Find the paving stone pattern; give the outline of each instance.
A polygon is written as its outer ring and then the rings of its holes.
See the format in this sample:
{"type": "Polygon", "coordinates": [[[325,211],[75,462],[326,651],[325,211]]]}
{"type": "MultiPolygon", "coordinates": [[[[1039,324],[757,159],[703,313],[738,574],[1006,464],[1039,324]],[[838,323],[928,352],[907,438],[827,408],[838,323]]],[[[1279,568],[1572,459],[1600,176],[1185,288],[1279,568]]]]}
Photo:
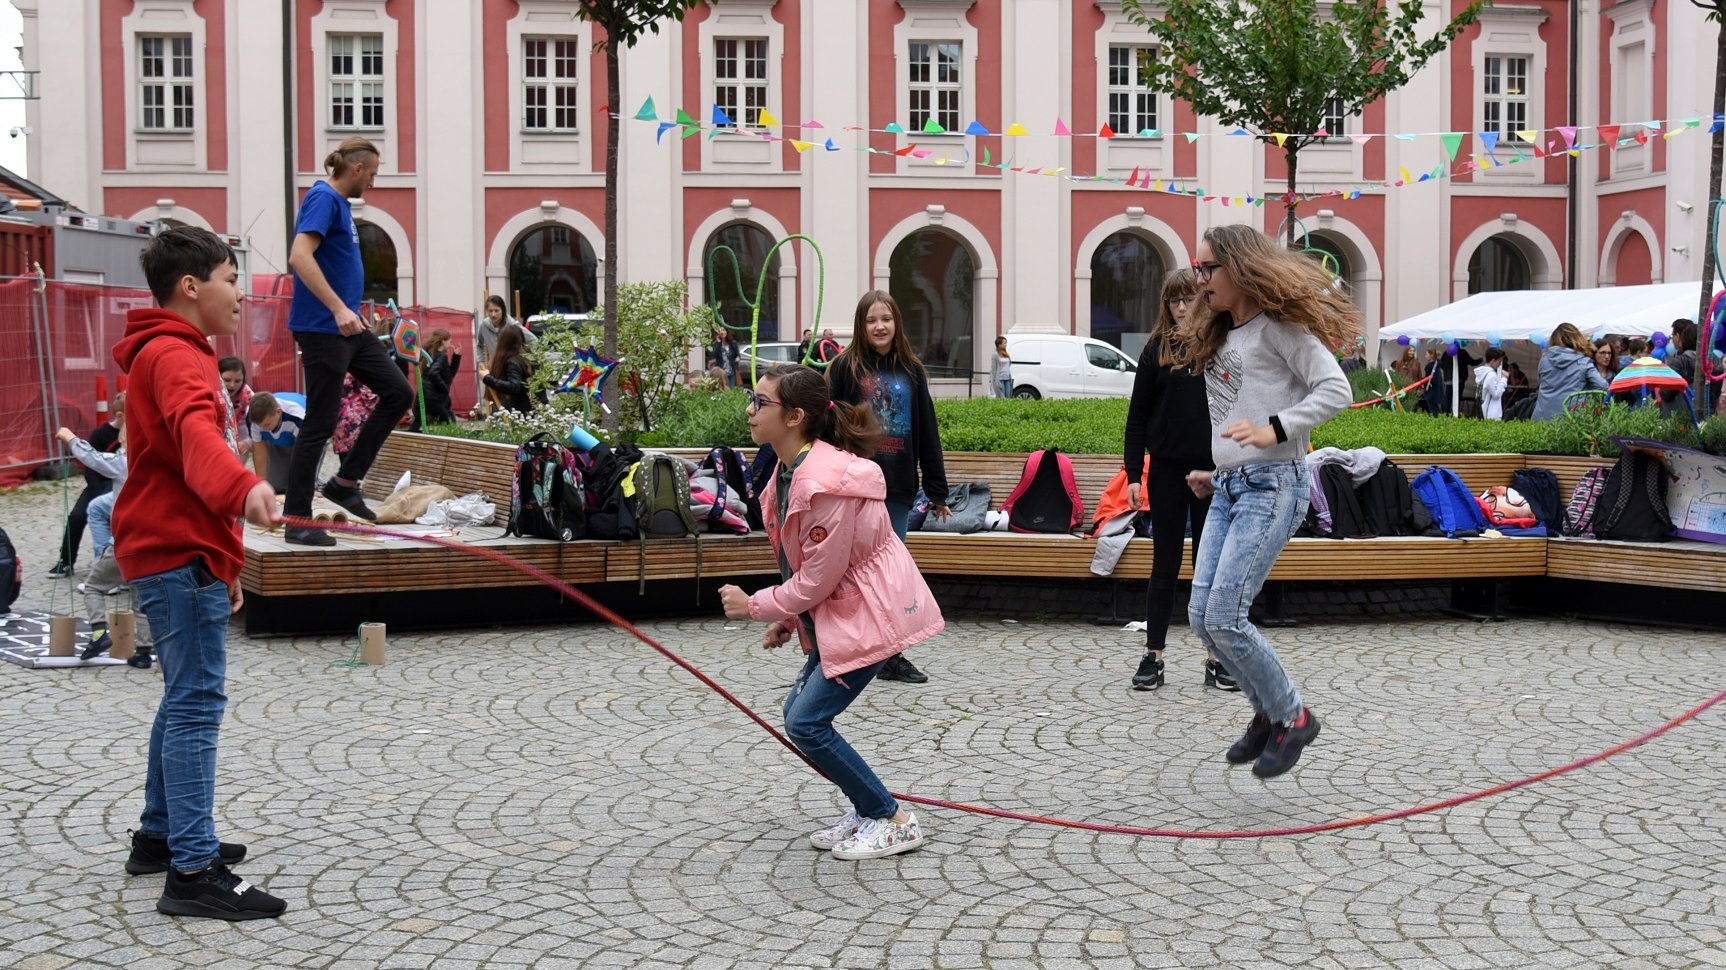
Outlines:
{"type": "MultiPolygon", "coordinates": [[[[947,811],[919,811],[931,843],[913,855],[850,864],[809,849],[804,836],[840,813],[837,793],[717,697],[654,652],[601,625],[467,630],[392,638],[387,667],[351,670],[329,666],[352,649],[342,638],[248,640],[233,626],[218,792],[218,831],[252,847],[239,872],[290,901],[284,919],[234,925],[157,915],[161,877],[123,874],[127,829],[137,823],[148,727],[161,689],[155,673],[122,667],[35,672],[0,664],[0,966],[31,970],[83,967],[526,968],[1127,968],[1131,967],[1670,968],[1726,966],[1726,811],[1720,710],[1594,769],[1437,815],[1306,838],[1171,841],[1052,828],[947,811]]],[[[1398,808],[1538,771],[1635,735],[1723,687],[1718,635],[1535,619],[1484,625],[1427,616],[1330,618],[1272,634],[1326,727],[1295,773],[1267,784],[1220,758],[1247,718],[1241,697],[1204,690],[1197,643],[1182,629],[1170,643],[1168,688],[1150,695],[1126,689],[1142,640],[1090,625],[971,616],[914,654],[932,683],[872,686],[840,724],[894,788],[921,794],[1115,823],[1204,829],[1287,826],[1398,808]]],[[[745,625],[707,619],[653,623],[649,630],[772,718],[798,658],[760,650],[745,625]]],[[[28,557],[27,608],[55,605],[43,575],[60,528],[57,491],[0,495],[0,520],[28,557]]]]}

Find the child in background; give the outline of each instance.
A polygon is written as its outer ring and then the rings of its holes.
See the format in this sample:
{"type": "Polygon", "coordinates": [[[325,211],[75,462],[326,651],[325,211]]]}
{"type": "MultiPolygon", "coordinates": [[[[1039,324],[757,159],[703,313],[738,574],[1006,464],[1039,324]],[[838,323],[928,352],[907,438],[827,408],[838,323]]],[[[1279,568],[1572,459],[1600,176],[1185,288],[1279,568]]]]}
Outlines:
{"type": "Polygon", "coordinates": [[[1481,417],[1488,420],[1503,420],[1503,397],[1508,385],[1508,378],[1504,371],[1506,355],[1502,348],[1492,347],[1487,349],[1484,362],[1475,369],[1474,377],[1480,391],[1481,417]]]}
{"type": "Polygon", "coordinates": [[[242,461],[250,457],[249,445],[255,438],[255,431],[249,417],[249,407],[254,394],[248,383],[244,362],[238,357],[229,356],[219,359],[218,366],[224,387],[228,395],[235,423],[237,440],[242,444],[242,461]]]}
{"type": "Polygon", "coordinates": [[[749,595],[733,584],[720,589],[726,617],[769,622],[761,643],[770,650],[786,643],[795,629],[807,659],[783,706],[787,736],[849,799],[853,806],[835,825],[810,835],[811,844],[842,859],[876,858],[919,849],[924,842],[916,817],[900,806],[854,748],[833,727],[833,720],[855,700],[891,656],[943,629],[941,613],[908,550],[895,534],[884,503],[887,487],[880,468],[867,459],[880,433],[867,407],[835,401],[820,374],[807,366],[778,367],[759,380],[747,406],[752,440],[782,456],[762,498],[769,538],[777,554],[782,583],[749,595]]]}
{"type": "Polygon", "coordinates": [[[1013,394],[1011,371],[1011,359],[1008,352],[1008,343],[1005,336],[997,336],[995,340],[995,354],[991,359],[991,385],[995,395],[1001,398],[1011,398],[1013,394]]]}
{"type": "Polygon", "coordinates": [[[93,554],[99,559],[112,543],[110,521],[114,504],[127,476],[128,464],[124,442],[123,394],[117,396],[113,405],[121,436],[113,452],[102,452],[89,442],[79,438],[68,428],[60,427],[55,436],[72,451],[73,455],[86,469],[94,471],[109,481],[110,489],[91,502],[87,510],[87,520],[91,534],[93,554]]]}
{"type": "MultiPolygon", "coordinates": [[[[47,574],[54,578],[68,577],[72,575],[88,519],[88,510],[91,502],[112,490],[111,480],[87,464],[84,471],[85,486],[70,510],[64,528],[59,559],[47,574]]],[[[119,395],[111,407],[109,419],[91,432],[87,441],[94,452],[111,452],[119,447],[120,431],[123,424],[123,395],[119,395]]]]}
{"type": "Polygon", "coordinates": [[[250,448],[255,473],[279,489],[286,489],[292,456],[298,435],[305,419],[305,397],[293,392],[259,392],[254,394],[248,408],[248,418],[254,433],[250,448]]]}
{"type": "MultiPolygon", "coordinates": [[[[422,364],[422,376],[426,407],[426,420],[431,423],[454,423],[455,417],[451,403],[451,391],[462,360],[460,353],[447,352],[452,336],[447,329],[433,328],[421,347],[430,361],[422,364]]],[[[418,431],[418,411],[413,413],[414,429],[418,431]]]]}

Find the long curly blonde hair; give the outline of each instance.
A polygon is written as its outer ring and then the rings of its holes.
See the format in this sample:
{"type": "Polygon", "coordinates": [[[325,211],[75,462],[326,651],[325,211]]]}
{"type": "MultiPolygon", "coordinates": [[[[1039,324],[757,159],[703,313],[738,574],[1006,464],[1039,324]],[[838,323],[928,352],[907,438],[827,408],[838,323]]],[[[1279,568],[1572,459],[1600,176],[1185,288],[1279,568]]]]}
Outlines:
{"type": "MultiPolygon", "coordinates": [[[[1202,237],[1234,286],[1272,317],[1316,337],[1333,351],[1349,345],[1359,334],[1359,311],[1320,264],[1303,255],[1278,247],[1264,233],[1246,225],[1228,225],[1209,228],[1202,237]]],[[[1235,323],[1232,313],[1211,308],[1202,287],[1181,331],[1183,342],[1181,363],[1200,373],[1221,349],[1235,323]]]]}

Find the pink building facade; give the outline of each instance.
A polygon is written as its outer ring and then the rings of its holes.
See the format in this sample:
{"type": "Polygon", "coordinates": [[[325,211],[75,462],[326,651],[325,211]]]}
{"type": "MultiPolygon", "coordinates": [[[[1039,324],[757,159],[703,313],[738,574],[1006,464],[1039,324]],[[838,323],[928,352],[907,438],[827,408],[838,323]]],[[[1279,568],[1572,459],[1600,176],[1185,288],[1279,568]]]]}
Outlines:
{"type": "MultiPolygon", "coordinates": [[[[135,219],[171,219],[249,238],[255,274],[284,273],[293,208],[335,143],[358,133],[380,145],[384,162],[375,186],[358,206],[371,293],[405,302],[470,308],[487,292],[509,294],[526,312],[591,310],[610,271],[627,280],[688,279],[696,299],[717,298],[727,319],[747,323],[761,278],[764,338],[792,339],[813,323],[847,335],[856,295],[876,286],[899,296],[914,343],[931,363],[983,370],[994,334],[1019,331],[1087,333],[1135,352],[1154,315],[1161,272],[1187,263],[1205,227],[1241,221],[1277,231],[1281,195],[1282,153],[1134,84],[1137,54],[1149,41],[1112,0],[735,0],[697,8],[625,53],[621,93],[612,97],[594,30],[567,0],[281,0],[9,0],[24,13],[24,67],[41,72],[42,100],[29,106],[31,177],[87,209],[135,219]],[[603,264],[605,111],[622,112],[619,267],[603,264]],[[721,109],[738,126],[685,138],[633,117],[649,97],[664,120],[683,110],[706,126],[721,109]],[[797,232],[818,240],[825,274],[808,246],[787,246],[763,267],[771,243],[797,232]],[[1208,199],[1153,189],[1203,187],[1208,199]],[[977,121],[990,135],[958,134],[977,121]]],[[[1307,246],[1330,253],[1372,330],[1478,290],[1699,280],[1707,217],[1707,137],[1715,26],[1681,0],[1501,0],[1405,89],[1336,126],[1301,155],[1301,192],[1340,194],[1303,203],[1298,228],[1307,246]],[[1571,127],[1580,146],[1615,135],[1621,146],[1565,153],[1571,127]],[[1399,187],[1393,183],[1441,167],[1445,177],[1399,187]],[[1442,132],[1466,134],[1451,161],[1442,132]]]]}

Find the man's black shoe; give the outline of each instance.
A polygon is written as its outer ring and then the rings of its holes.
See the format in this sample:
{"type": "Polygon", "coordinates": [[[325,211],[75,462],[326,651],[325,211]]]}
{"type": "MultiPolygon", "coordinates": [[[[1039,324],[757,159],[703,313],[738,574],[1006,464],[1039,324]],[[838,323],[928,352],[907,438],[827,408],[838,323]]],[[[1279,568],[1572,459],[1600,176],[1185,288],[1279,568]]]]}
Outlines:
{"type": "Polygon", "coordinates": [[[1242,764],[1257,759],[1266,748],[1272,732],[1272,726],[1267,716],[1256,712],[1252,721],[1244,734],[1225,754],[1226,760],[1233,764],[1242,764]]]}
{"type": "Polygon", "coordinates": [[[165,914],[239,921],[279,917],[286,909],[286,902],[251,885],[230,871],[226,865],[218,861],[199,873],[183,874],[170,869],[165,880],[163,892],[157,903],[157,910],[165,914]]]}
{"type": "Polygon", "coordinates": [[[131,658],[127,658],[126,663],[131,666],[143,669],[151,668],[153,661],[150,649],[146,647],[138,649],[131,658]]]}
{"type": "Polygon", "coordinates": [[[1159,657],[1147,650],[1132,678],[1132,686],[1134,690],[1148,691],[1155,690],[1164,685],[1164,661],[1159,657]]]}
{"type": "Polygon", "coordinates": [[[376,515],[364,502],[358,486],[341,485],[332,479],[323,483],[322,494],[325,499],[338,505],[351,514],[370,522],[376,522],[376,515]]]}
{"type": "Polygon", "coordinates": [[[930,679],[902,654],[887,659],[875,679],[918,684],[925,683],[930,679]]]}
{"type": "Polygon", "coordinates": [[[284,538],[287,543],[314,546],[331,547],[337,544],[335,538],[325,529],[294,526],[287,526],[284,530],[284,538]]]}
{"type": "MultiPolygon", "coordinates": [[[[170,868],[170,854],[167,839],[131,831],[131,852],[125,864],[126,871],[134,876],[164,872],[170,868]]],[[[218,858],[223,865],[237,864],[246,857],[247,849],[244,845],[221,842],[218,847],[218,858]]]]}
{"type": "Polygon", "coordinates": [[[81,660],[91,660],[110,648],[112,642],[109,631],[104,630],[100,635],[92,640],[83,651],[81,655],[81,660]]]}
{"type": "Polygon", "coordinates": [[[1304,717],[1304,722],[1298,726],[1278,726],[1272,731],[1269,741],[1253,767],[1254,775],[1263,779],[1273,778],[1290,770],[1299,759],[1304,748],[1320,733],[1320,722],[1309,709],[1303,708],[1300,717],[1304,717]]]}
{"type": "Polygon", "coordinates": [[[47,575],[52,578],[63,578],[73,575],[73,566],[61,560],[53,566],[47,575]]]}

